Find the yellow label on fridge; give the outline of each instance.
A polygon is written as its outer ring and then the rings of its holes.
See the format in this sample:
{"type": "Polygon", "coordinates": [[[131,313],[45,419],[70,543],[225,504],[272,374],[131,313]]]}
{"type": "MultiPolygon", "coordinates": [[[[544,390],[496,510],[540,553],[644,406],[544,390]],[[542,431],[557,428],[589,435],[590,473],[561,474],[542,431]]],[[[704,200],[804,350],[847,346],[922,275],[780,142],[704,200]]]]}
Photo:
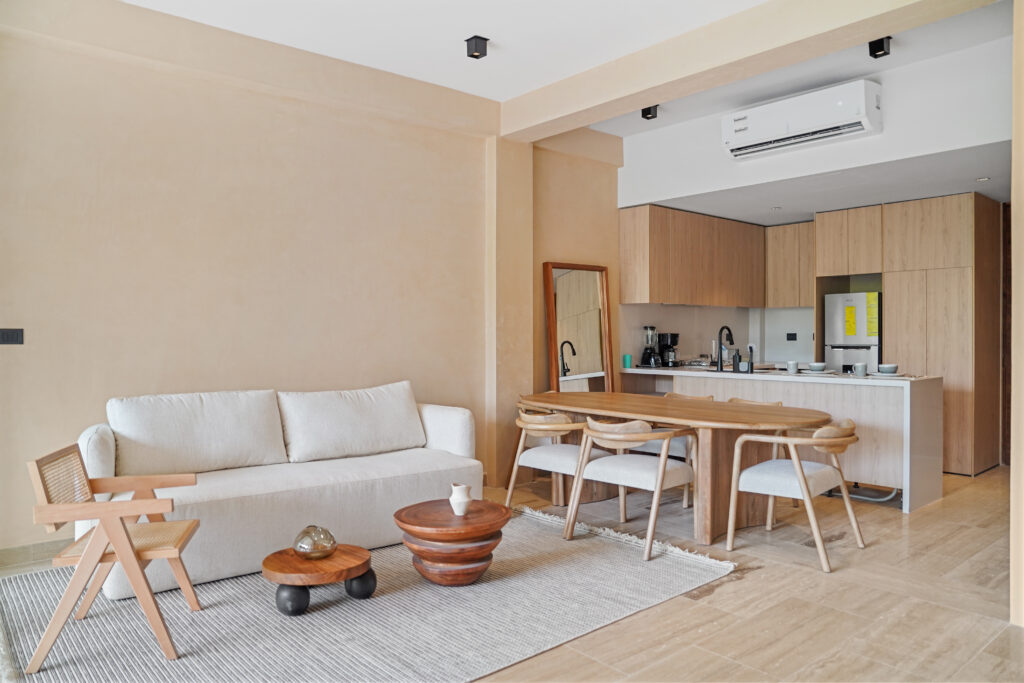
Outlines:
{"type": "Polygon", "coordinates": [[[845,336],[856,336],[857,333],[856,328],[856,306],[845,306],[845,336]]]}

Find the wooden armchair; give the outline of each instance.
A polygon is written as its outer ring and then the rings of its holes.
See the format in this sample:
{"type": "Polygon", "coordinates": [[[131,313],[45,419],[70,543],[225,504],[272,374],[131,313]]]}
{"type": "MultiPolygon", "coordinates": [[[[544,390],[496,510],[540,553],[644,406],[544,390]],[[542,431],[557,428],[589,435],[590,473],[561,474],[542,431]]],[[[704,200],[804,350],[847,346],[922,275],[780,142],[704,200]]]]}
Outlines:
{"type": "Polygon", "coordinates": [[[66,523],[81,520],[99,520],[94,528],[53,558],[53,566],[76,566],[73,575],[26,670],[30,674],[38,671],[83,592],[85,596],[74,618],[84,619],[114,564],[120,562],[159,644],[167,659],[177,659],[177,654],[144,571],[150,560],[163,558],[168,561],[189,607],[195,612],[200,606],[180,555],[200,524],[198,520],[165,521],[164,514],[173,511],[173,499],[155,499],[154,488],[196,485],[196,474],[190,474],[89,478],[77,444],[27,463],[38,504],[34,507],[33,522],[44,524],[48,532],[54,532],[66,523]],[[101,502],[94,500],[94,494],[134,492],[133,499],[101,502]],[[148,523],[138,523],[140,516],[147,516],[148,523]]]}

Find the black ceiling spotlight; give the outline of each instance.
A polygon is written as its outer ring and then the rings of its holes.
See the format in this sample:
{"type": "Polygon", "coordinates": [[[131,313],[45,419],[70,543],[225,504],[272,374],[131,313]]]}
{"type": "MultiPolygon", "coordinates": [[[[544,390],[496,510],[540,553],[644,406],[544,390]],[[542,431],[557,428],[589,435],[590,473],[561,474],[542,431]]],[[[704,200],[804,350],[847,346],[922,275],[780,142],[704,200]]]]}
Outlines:
{"type": "Polygon", "coordinates": [[[481,59],[487,55],[487,44],[490,39],[477,35],[473,36],[465,40],[467,47],[467,56],[474,59],[481,59]]]}
{"type": "Polygon", "coordinates": [[[658,105],[653,105],[642,109],[642,118],[649,120],[657,118],[658,114],[658,105]]]}
{"type": "Polygon", "coordinates": [[[873,58],[879,58],[890,54],[890,46],[891,36],[888,36],[870,41],[868,46],[869,48],[869,55],[873,58]]]}

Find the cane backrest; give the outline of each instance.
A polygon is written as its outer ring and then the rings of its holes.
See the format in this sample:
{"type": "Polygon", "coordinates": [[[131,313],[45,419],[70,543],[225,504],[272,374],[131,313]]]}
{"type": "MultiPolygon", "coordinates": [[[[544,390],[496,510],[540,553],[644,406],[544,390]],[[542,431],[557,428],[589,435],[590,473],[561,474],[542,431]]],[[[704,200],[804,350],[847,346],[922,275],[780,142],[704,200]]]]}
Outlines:
{"type": "MultiPolygon", "coordinates": [[[[79,448],[76,444],[27,463],[38,505],[91,502],[93,499],[93,493],[89,483],[89,478],[79,448]]],[[[44,525],[48,532],[54,532],[63,526],[64,522],[44,525]]]]}

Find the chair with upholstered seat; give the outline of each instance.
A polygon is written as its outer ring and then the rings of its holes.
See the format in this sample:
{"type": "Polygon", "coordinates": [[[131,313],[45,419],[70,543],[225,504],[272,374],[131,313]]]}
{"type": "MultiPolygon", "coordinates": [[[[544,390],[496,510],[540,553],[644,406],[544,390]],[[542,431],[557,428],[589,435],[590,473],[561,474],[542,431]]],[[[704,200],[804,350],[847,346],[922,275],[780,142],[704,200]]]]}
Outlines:
{"type": "MultiPolygon", "coordinates": [[[[521,430],[520,436],[509,482],[505,505],[510,505],[520,465],[552,473],[557,491],[562,489],[561,478],[566,475],[572,475],[576,473],[582,452],[581,445],[561,443],[561,438],[573,432],[582,431],[586,423],[574,423],[567,415],[559,413],[528,413],[521,410],[516,424],[521,430]],[[550,442],[527,448],[527,437],[546,439],[550,442]]],[[[606,451],[596,451],[593,457],[601,457],[609,455],[606,451]]]]}
{"type": "Polygon", "coordinates": [[[84,619],[115,563],[121,564],[166,659],[176,659],[177,654],[143,569],[154,559],[167,559],[190,608],[195,612],[200,606],[180,555],[200,524],[197,520],[164,521],[164,514],[173,511],[172,499],[155,499],[154,489],[196,485],[196,474],[88,478],[78,445],[73,445],[27,464],[38,504],[34,509],[34,521],[45,525],[48,532],[56,531],[69,521],[99,520],[95,527],[53,558],[53,566],[75,566],[75,570],[27,668],[26,674],[38,671],[82,595],[86,592],[74,618],[84,619]],[[94,494],[134,492],[132,500],[95,501],[94,494]],[[148,523],[138,523],[140,516],[147,516],[148,523]]]}
{"type": "MultiPolygon", "coordinates": [[[[682,458],[696,471],[697,445],[697,432],[691,428],[681,428],[677,426],[658,425],[678,430],[682,434],[671,439],[669,449],[669,456],[675,458],[682,458]]],[[[656,455],[660,454],[661,444],[651,441],[629,450],[656,455]]],[[[672,392],[664,393],[664,398],[672,398],[688,400],[713,401],[713,396],[690,396],[672,392]]],[[[683,489],[683,501],[684,507],[690,507],[690,490],[695,486],[692,482],[683,489]]]]}
{"type": "MultiPolygon", "coordinates": [[[[858,441],[855,422],[847,419],[817,429],[810,437],[782,435],[744,434],[737,439],[735,446],[730,501],[727,549],[731,551],[734,547],[738,492],[742,492],[803,499],[822,568],[826,572],[831,572],[812,498],[834,488],[840,489],[858,547],[864,548],[865,544],[852,505],[837,454],[845,452],[848,446],[858,441]],[[787,446],[789,459],[771,459],[740,470],[742,446],[749,442],[787,446]],[[831,464],[801,460],[797,446],[808,446],[828,455],[831,464]]],[[[772,513],[770,509],[766,529],[772,529],[772,513]]]]}
{"type": "Polygon", "coordinates": [[[650,559],[661,495],[663,489],[686,485],[693,481],[693,471],[689,463],[668,459],[670,440],[686,431],[677,429],[652,430],[651,425],[639,420],[615,424],[599,422],[588,417],[584,431],[582,455],[572,491],[564,533],[567,540],[573,537],[579,507],[583,480],[594,481],[620,486],[620,494],[625,487],[653,491],[644,556],[645,561],[650,559]],[[657,459],[639,453],[620,453],[592,459],[593,445],[619,450],[632,449],[648,441],[661,441],[661,448],[657,459]]]}

